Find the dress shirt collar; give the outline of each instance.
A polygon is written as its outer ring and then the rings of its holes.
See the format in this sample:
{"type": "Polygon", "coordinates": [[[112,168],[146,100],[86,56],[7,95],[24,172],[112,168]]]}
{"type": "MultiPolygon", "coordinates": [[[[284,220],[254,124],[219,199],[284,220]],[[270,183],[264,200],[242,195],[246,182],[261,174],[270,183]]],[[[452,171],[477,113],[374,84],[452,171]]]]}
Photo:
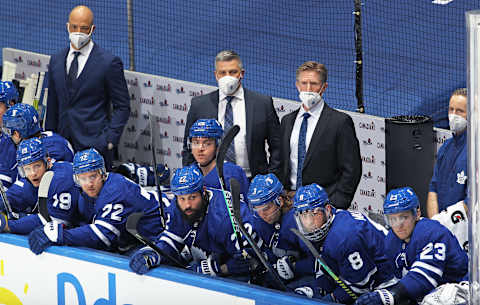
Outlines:
{"type": "Polygon", "coordinates": [[[67,56],[73,56],[71,55],[75,52],[79,52],[82,54],[79,54],[88,57],[93,48],[94,44],[92,39],[91,38],[87,45],[82,48],[79,50],[74,49],[71,45],[71,42],[69,45],[69,51],[67,56]]]}
{"type": "MultiPolygon", "coordinates": [[[[232,102],[238,99],[243,100],[244,100],[244,93],[243,86],[240,85],[239,89],[232,95],[230,96],[234,96],[234,100],[233,98],[232,102]]],[[[225,101],[226,103],[226,95],[219,90],[219,102],[221,101],[225,101]]]]}
{"type": "MultiPolygon", "coordinates": [[[[325,104],[325,103],[322,97],[321,103],[320,103],[308,111],[312,117],[317,121],[319,120],[321,114],[325,104]]],[[[303,104],[301,104],[299,111],[297,115],[297,118],[304,118],[302,117],[305,112],[306,112],[303,106],[303,104]]]]}

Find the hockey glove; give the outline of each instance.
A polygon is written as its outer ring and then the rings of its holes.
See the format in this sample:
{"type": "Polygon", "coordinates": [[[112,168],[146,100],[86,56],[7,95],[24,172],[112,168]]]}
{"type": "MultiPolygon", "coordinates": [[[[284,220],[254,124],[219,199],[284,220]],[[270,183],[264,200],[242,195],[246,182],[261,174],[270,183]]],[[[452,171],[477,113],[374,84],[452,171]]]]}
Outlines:
{"type": "Polygon", "coordinates": [[[302,286],[304,287],[299,287],[294,290],[295,293],[301,295],[305,296],[309,298],[312,298],[314,293],[312,288],[308,286],[302,286]]]}
{"type": "Polygon", "coordinates": [[[132,255],[130,259],[129,265],[132,270],[136,273],[141,275],[146,273],[152,268],[160,264],[161,260],[161,256],[155,251],[149,247],[143,247],[132,255]]]}
{"type": "Polygon", "coordinates": [[[45,224],[45,226],[37,228],[29,234],[29,244],[31,251],[38,255],[38,254],[42,253],[45,249],[54,244],[61,245],[63,244],[63,224],[53,221],[45,224]]]}
{"type": "Polygon", "coordinates": [[[278,259],[276,264],[277,272],[281,278],[285,280],[289,280],[293,279],[295,275],[294,272],[295,258],[292,256],[283,256],[282,258],[278,259]]]}
{"type": "Polygon", "coordinates": [[[7,217],[2,211],[0,214],[0,233],[8,232],[8,222],[7,217]]]}
{"type": "Polygon", "coordinates": [[[394,298],[391,292],[385,289],[379,289],[381,290],[376,290],[372,292],[366,293],[359,297],[354,304],[355,305],[395,305],[394,298]]]}
{"type": "Polygon", "coordinates": [[[205,259],[198,261],[192,263],[188,268],[189,269],[195,272],[203,274],[212,276],[216,276],[220,274],[221,272],[218,265],[217,261],[210,256],[206,259],[205,259]]]}
{"type": "Polygon", "coordinates": [[[421,305],[449,305],[468,304],[469,300],[469,283],[465,281],[458,283],[450,283],[444,284],[438,287],[424,298],[421,305]]]}
{"type": "Polygon", "coordinates": [[[216,258],[211,256],[206,259],[195,262],[189,267],[189,269],[198,273],[206,274],[211,276],[230,275],[236,275],[245,274],[250,271],[250,260],[243,258],[242,254],[238,253],[239,254],[234,254],[232,258],[228,259],[221,267],[216,258]]]}

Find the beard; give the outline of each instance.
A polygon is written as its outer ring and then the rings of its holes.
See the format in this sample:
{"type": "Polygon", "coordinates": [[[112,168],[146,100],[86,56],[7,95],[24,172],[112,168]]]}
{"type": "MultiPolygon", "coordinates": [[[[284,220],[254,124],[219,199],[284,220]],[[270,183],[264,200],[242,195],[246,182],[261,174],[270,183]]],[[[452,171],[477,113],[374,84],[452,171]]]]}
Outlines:
{"type": "Polygon", "coordinates": [[[194,209],[188,208],[190,209],[182,210],[177,203],[177,207],[181,212],[181,213],[183,220],[184,220],[190,224],[192,224],[196,222],[201,220],[204,216],[206,211],[206,204],[202,204],[202,208],[198,209],[194,209]],[[186,214],[186,212],[191,212],[190,214],[186,214]]]}

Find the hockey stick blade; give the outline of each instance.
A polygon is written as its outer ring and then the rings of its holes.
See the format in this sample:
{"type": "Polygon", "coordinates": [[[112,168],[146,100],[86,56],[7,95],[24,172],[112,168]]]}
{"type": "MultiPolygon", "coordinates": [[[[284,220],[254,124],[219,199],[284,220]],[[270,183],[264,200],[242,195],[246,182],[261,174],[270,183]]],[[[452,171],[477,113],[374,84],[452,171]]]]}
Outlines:
{"type": "Polygon", "coordinates": [[[296,229],[294,228],[289,229],[296,235],[298,236],[311,252],[320,265],[335,282],[353,299],[355,300],[358,298],[357,296],[340,278],[330,269],[317,250],[309,240],[305,238],[305,236],[296,229]]]}
{"type": "Polygon", "coordinates": [[[48,171],[43,174],[39,187],[38,192],[38,207],[40,215],[48,222],[51,222],[52,220],[49,214],[47,205],[48,193],[52,179],[53,179],[54,173],[53,171],[48,171]]]}
{"type": "Polygon", "coordinates": [[[232,194],[233,210],[233,215],[237,221],[239,225],[239,229],[243,235],[254,251],[258,258],[275,280],[277,288],[284,291],[289,291],[289,290],[280,278],[272,267],[266,260],[261,251],[249,233],[245,229],[242,222],[240,211],[240,183],[234,178],[230,178],[230,185],[232,194]]]}
{"type": "Polygon", "coordinates": [[[237,125],[233,125],[226,133],[222,141],[217,154],[216,163],[217,170],[221,181],[219,182],[223,183],[224,188],[225,184],[223,172],[223,168],[226,155],[227,152],[229,147],[232,143],[235,137],[239,132],[241,128],[237,125]]]}
{"type": "Polygon", "coordinates": [[[154,137],[154,132],[153,128],[154,124],[152,112],[148,112],[150,129],[151,144],[152,152],[153,169],[154,169],[155,182],[158,194],[159,202],[159,210],[161,218],[161,223],[163,228],[165,228],[165,215],[164,210],[162,204],[162,195],[157,169],[156,151],[156,147],[154,137]]]}
{"type": "Polygon", "coordinates": [[[7,196],[5,190],[4,186],[1,180],[0,181],[0,194],[6,210],[6,213],[7,219],[11,216],[12,216],[16,219],[18,219],[18,214],[17,214],[13,212],[7,196]]]}
{"type": "Polygon", "coordinates": [[[127,217],[126,226],[126,230],[141,242],[154,250],[162,256],[173,262],[177,267],[184,268],[187,267],[177,259],[171,256],[163,251],[153,242],[139,233],[137,229],[137,226],[140,219],[145,214],[142,212],[133,213],[127,217]]]}

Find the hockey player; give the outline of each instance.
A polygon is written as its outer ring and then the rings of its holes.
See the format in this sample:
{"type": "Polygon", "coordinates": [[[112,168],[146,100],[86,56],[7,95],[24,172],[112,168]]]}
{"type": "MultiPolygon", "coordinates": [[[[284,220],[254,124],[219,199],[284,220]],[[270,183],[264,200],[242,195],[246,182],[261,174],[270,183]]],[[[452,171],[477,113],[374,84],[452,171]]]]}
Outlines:
{"type": "Polygon", "coordinates": [[[72,162],[74,153],[70,144],[66,139],[59,135],[48,131],[42,131],[39,122],[39,117],[37,112],[33,106],[26,104],[19,103],[9,108],[3,116],[3,129],[11,138],[17,146],[22,140],[35,137],[41,138],[45,146],[48,155],[52,160],[52,162],[59,161],[65,161],[72,162]]]}
{"type": "MultiPolygon", "coordinates": [[[[289,286],[294,288],[300,285],[305,285],[314,279],[314,259],[307,247],[289,230],[296,227],[293,211],[290,203],[283,194],[283,186],[274,174],[268,174],[266,175],[257,175],[252,181],[249,188],[248,201],[254,215],[253,222],[254,229],[265,243],[263,245],[262,250],[266,253],[271,264],[275,266],[278,274],[281,278],[287,282],[289,286]]],[[[268,274],[265,285],[270,286],[268,274]]]]}
{"type": "MultiPolygon", "coordinates": [[[[156,244],[164,253],[188,264],[190,269],[199,273],[214,276],[233,276],[238,279],[249,274],[251,260],[243,258],[231,224],[222,192],[215,189],[205,188],[203,177],[198,168],[193,165],[176,170],[171,182],[171,188],[175,197],[166,208],[167,220],[166,229],[157,239],[156,244]]],[[[162,264],[170,264],[169,260],[149,247],[144,247],[135,253],[130,260],[130,269],[139,274],[145,274],[149,269],[162,264]]],[[[246,228],[251,228],[251,216],[246,204],[241,204],[241,214],[246,228]]]]}
{"type": "MultiPolygon", "coordinates": [[[[119,173],[142,186],[143,187],[148,187],[155,186],[155,172],[152,166],[143,166],[139,164],[135,163],[124,163],[119,166],[113,169],[113,172],[119,173]]],[[[158,178],[162,191],[169,191],[169,186],[170,170],[166,164],[158,164],[157,167],[158,178]]]]}
{"type": "Polygon", "coordinates": [[[390,261],[395,263],[395,275],[402,279],[393,287],[378,290],[362,295],[354,304],[363,305],[387,305],[403,304],[409,301],[413,304],[422,300],[425,295],[441,284],[461,281],[465,276],[468,270],[468,259],[466,254],[460,246],[457,240],[448,229],[436,221],[420,217],[419,201],[413,190],[409,187],[399,188],[388,193],[384,203],[384,212],[387,222],[391,228],[385,242],[386,253],[390,261]]]}
{"type": "MultiPolygon", "coordinates": [[[[384,228],[372,222],[366,217],[359,213],[341,210],[335,210],[328,198],[326,191],[316,183],[299,188],[294,197],[294,214],[298,229],[319,251],[323,259],[333,272],[347,284],[353,292],[359,294],[367,292],[371,289],[387,287],[394,284],[398,281],[393,275],[393,266],[385,254],[384,242],[386,233],[384,228]]],[[[354,300],[325,273],[317,268],[317,287],[304,287],[295,291],[308,296],[314,295],[319,291],[327,294],[322,297],[322,301],[336,302],[344,304],[351,304],[354,300]]]]}
{"type": "MultiPolygon", "coordinates": [[[[38,187],[43,176],[49,170],[53,171],[54,175],[49,188],[47,203],[48,210],[52,218],[68,226],[76,223],[76,207],[79,195],[79,189],[74,185],[73,176],[72,164],[68,162],[58,161],[52,164],[48,159],[44,146],[41,140],[37,138],[33,138],[20,142],[17,152],[17,159],[19,172],[21,177],[7,192],[7,198],[14,212],[31,212],[36,210],[38,187]]],[[[34,229],[47,222],[40,214],[30,214],[15,220],[13,215],[9,215],[8,224],[4,213],[2,214],[0,226],[0,231],[18,234],[28,234],[34,229]]],[[[2,200],[2,212],[6,213],[2,200]]]]}
{"type": "Polygon", "coordinates": [[[74,182],[83,189],[78,204],[78,211],[81,218],[86,224],[72,229],[64,229],[60,223],[54,221],[34,230],[29,236],[30,249],[36,254],[40,254],[48,247],[52,245],[62,245],[81,246],[124,253],[138,245],[134,237],[127,232],[125,226],[127,218],[133,212],[145,212],[138,224],[138,229],[140,233],[148,238],[153,238],[161,232],[161,225],[158,202],[154,196],[132,181],[119,174],[106,172],[104,159],[94,148],[75,153],[73,165],[74,182]]]}
{"type": "MultiPolygon", "coordinates": [[[[4,187],[8,188],[15,181],[17,176],[16,161],[16,148],[11,138],[2,131],[0,134],[0,155],[2,156],[0,160],[0,179],[4,187]]],[[[10,106],[15,104],[19,97],[18,91],[11,82],[4,82],[0,81],[0,126],[2,126],[2,117],[10,106]]]]}
{"type": "MultiPolygon", "coordinates": [[[[204,183],[206,187],[221,189],[218,173],[216,166],[216,156],[223,133],[223,129],[218,121],[213,119],[199,119],[191,126],[189,133],[189,139],[193,156],[204,177],[204,183]]],[[[228,162],[224,162],[223,171],[227,190],[230,190],[229,182],[230,178],[234,178],[240,183],[242,199],[246,198],[248,191],[249,183],[245,173],[241,167],[235,164],[228,162]]]]}
{"type": "MultiPolygon", "coordinates": [[[[283,195],[283,186],[279,180],[273,173],[265,175],[259,175],[255,176],[250,185],[248,195],[248,202],[250,207],[253,212],[253,227],[263,241],[262,249],[267,256],[270,263],[276,267],[281,278],[285,280],[292,280],[294,277],[294,267],[296,258],[300,256],[300,250],[297,246],[288,247],[289,251],[281,248],[285,241],[280,240],[282,236],[281,232],[292,233],[288,230],[295,227],[293,214],[289,213],[291,206],[283,195]]],[[[302,270],[302,263],[306,262],[305,267],[312,278],[314,273],[312,270],[314,265],[313,257],[309,253],[307,249],[302,249],[308,258],[305,260],[299,260],[300,268],[298,269],[302,270]]],[[[263,284],[268,287],[274,288],[269,275],[265,273],[266,277],[263,284]]]]}

